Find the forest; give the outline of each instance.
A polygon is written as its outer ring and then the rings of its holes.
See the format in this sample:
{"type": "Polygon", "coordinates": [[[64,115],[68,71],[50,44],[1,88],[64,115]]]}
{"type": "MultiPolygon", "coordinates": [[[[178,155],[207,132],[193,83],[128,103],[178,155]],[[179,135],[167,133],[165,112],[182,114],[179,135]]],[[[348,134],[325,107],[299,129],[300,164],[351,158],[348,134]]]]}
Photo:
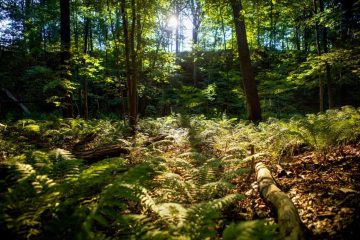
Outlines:
{"type": "Polygon", "coordinates": [[[253,240],[360,239],[360,0],[40,0],[0,0],[0,235],[2,239],[196,239],[253,240]]]}

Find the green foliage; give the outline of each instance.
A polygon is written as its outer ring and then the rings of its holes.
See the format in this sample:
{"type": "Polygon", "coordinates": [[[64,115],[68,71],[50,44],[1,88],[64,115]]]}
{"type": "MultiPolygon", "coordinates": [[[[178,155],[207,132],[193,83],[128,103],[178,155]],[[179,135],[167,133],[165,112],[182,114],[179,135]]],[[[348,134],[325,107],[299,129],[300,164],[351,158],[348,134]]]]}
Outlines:
{"type": "Polygon", "coordinates": [[[241,223],[229,225],[224,231],[224,240],[246,240],[250,239],[259,240],[272,240],[279,239],[276,235],[275,233],[276,225],[272,224],[274,225],[267,224],[263,221],[249,221],[241,223]]]}
{"type": "Polygon", "coordinates": [[[105,120],[84,121],[80,119],[54,119],[50,121],[38,121],[26,119],[10,124],[0,124],[0,142],[1,163],[0,211],[1,231],[17,239],[46,239],[50,237],[54,239],[106,239],[113,238],[146,239],[208,239],[221,237],[221,231],[226,228],[223,234],[224,239],[275,239],[276,235],[275,226],[259,222],[243,222],[225,227],[230,223],[224,217],[232,206],[245,197],[238,191],[233,181],[240,175],[249,173],[247,160],[264,157],[277,160],[303,146],[312,148],[321,154],[326,154],[326,150],[337,145],[358,142],[360,137],[360,110],[352,107],[345,107],[337,110],[330,110],[324,113],[293,117],[288,120],[271,119],[257,126],[253,124],[235,119],[207,119],[203,116],[174,115],[162,118],[141,120],[136,138],[139,142],[133,143],[126,139],[127,129],[122,122],[105,120]],[[76,158],[71,152],[71,147],[83,137],[94,133],[98,134],[88,147],[98,146],[108,143],[119,143],[131,146],[130,156],[104,159],[91,164],[76,158]],[[150,136],[167,135],[167,138],[144,147],[142,145],[150,136]],[[255,155],[248,155],[252,144],[255,148],[255,155]]]}
{"type": "Polygon", "coordinates": [[[300,119],[293,118],[290,122],[291,125],[295,126],[296,131],[303,140],[304,142],[312,147],[317,151],[324,152],[328,149],[337,145],[359,140],[359,125],[360,113],[358,109],[347,106],[342,108],[342,110],[329,110],[324,113],[307,115],[306,118],[300,119]]]}
{"type": "MultiPolygon", "coordinates": [[[[126,238],[147,239],[158,236],[168,239],[186,238],[201,239],[216,235],[223,209],[230,204],[243,198],[237,194],[232,194],[234,186],[225,180],[220,180],[222,173],[220,159],[208,159],[200,153],[192,152],[185,152],[177,158],[150,157],[148,153],[154,154],[156,148],[162,149],[166,142],[160,142],[143,150],[142,156],[135,166],[129,165],[129,161],[122,158],[111,158],[89,165],[76,158],[68,151],[60,148],[47,151],[30,147],[21,154],[14,152],[6,160],[6,164],[0,167],[7,172],[3,180],[6,185],[1,189],[0,220],[5,223],[0,229],[18,239],[45,239],[50,236],[55,239],[73,238],[86,239],[126,238]]],[[[11,126],[11,136],[7,128],[2,129],[7,141],[35,134],[38,139],[45,139],[51,136],[51,145],[62,144],[71,139],[76,139],[76,135],[85,135],[94,131],[99,131],[98,126],[103,126],[99,135],[101,141],[107,138],[115,139],[125,132],[118,121],[111,123],[103,120],[88,122],[78,119],[55,119],[51,121],[22,120],[11,126]]],[[[162,123],[155,128],[156,133],[169,133],[182,123],[177,118],[165,118],[157,120],[162,123]]],[[[178,132],[178,144],[185,144],[186,134],[178,132]]],[[[148,130],[144,129],[144,133],[154,134],[150,123],[148,130]]],[[[202,121],[200,117],[193,124],[199,125],[202,121]]]]}

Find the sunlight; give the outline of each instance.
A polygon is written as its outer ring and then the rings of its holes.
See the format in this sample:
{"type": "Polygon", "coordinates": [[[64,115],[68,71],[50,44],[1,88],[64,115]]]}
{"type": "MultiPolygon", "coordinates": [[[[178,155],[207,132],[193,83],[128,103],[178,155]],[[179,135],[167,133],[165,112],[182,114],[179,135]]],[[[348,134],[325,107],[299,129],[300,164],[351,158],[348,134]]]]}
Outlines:
{"type": "Polygon", "coordinates": [[[176,29],[178,25],[178,21],[176,16],[174,15],[173,15],[169,17],[168,20],[167,25],[168,23],[169,28],[174,29],[176,29]]]}

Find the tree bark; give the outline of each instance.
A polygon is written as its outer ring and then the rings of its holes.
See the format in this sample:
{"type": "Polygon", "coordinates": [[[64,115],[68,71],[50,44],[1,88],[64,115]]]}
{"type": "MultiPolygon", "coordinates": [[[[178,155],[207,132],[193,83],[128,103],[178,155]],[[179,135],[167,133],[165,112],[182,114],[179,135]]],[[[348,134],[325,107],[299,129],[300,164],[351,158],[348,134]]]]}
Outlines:
{"type": "Polygon", "coordinates": [[[175,30],[175,51],[177,59],[178,59],[178,55],[180,52],[180,20],[180,10],[179,1],[175,1],[175,15],[177,23],[178,23],[175,30]]]}
{"type": "MultiPolygon", "coordinates": [[[[96,161],[104,159],[110,157],[117,157],[124,153],[125,155],[130,154],[130,147],[126,144],[114,144],[105,146],[101,146],[86,150],[83,149],[84,145],[94,140],[98,136],[95,134],[89,134],[83,139],[73,147],[72,152],[76,157],[88,161],[96,161]]],[[[154,143],[165,139],[167,135],[161,135],[154,137],[150,138],[141,145],[141,147],[147,147],[154,143]]]]}
{"type": "Polygon", "coordinates": [[[197,53],[198,39],[198,35],[201,23],[202,7],[201,2],[198,0],[191,0],[191,4],[190,6],[192,15],[193,31],[192,29],[193,51],[193,81],[194,85],[196,85],[198,76],[197,77],[198,68],[197,63],[197,59],[198,51],[197,53]]]}
{"type": "Polygon", "coordinates": [[[246,98],[247,114],[249,120],[257,122],[261,120],[261,111],[259,98],[255,80],[251,64],[249,49],[247,40],[244,16],[241,13],[242,7],[241,0],[230,0],[231,6],[232,7],[234,20],[238,51],[239,53],[240,67],[242,74],[243,84],[246,98]]]}
{"type": "MultiPolygon", "coordinates": [[[[107,0],[107,10],[109,15],[110,23],[110,28],[113,36],[114,42],[114,54],[115,64],[114,62],[117,77],[119,82],[121,82],[121,76],[120,55],[120,51],[119,47],[121,39],[120,38],[120,28],[119,30],[120,22],[119,20],[121,16],[119,12],[117,10],[116,15],[116,28],[114,27],[114,23],[112,17],[112,13],[111,13],[109,0],[107,0]]],[[[126,93],[126,89],[123,89],[121,86],[119,90],[121,102],[121,111],[123,115],[124,124],[126,120],[126,118],[125,120],[126,108],[125,99],[126,93]]]]}
{"type": "MultiPolygon", "coordinates": [[[[60,66],[61,76],[62,80],[66,81],[70,81],[71,77],[69,71],[70,73],[70,14],[70,0],[60,0],[60,24],[61,46],[60,66]]],[[[62,105],[63,105],[63,117],[67,118],[68,117],[73,117],[72,100],[71,92],[65,87],[62,90],[64,97],[62,105]]]]}
{"type": "MultiPolygon", "coordinates": [[[[332,86],[331,69],[330,64],[329,66],[328,62],[325,62],[326,74],[327,87],[328,101],[328,105],[329,109],[333,108],[333,91],[332,86]]],[[[327,31],[327,27],[325,26],[323,26],[322,31],[322,39],[323,49],[324,53],[328,53],[328,47],[327,40],[328,42],[327,31]]],[[[319,0],[319,4],[320,12],[324,13],[324,4],[323,0],[319,0]]]]}
{"type": "MultiPolygon", "coordinates": [[[[321,73],[319,73],[319,108],[320,112],[323,112],[324,110],[324,86],[321,73]]],[[[321,56],[320,36],[320,34],[319,25],[317,21],[315,23],[315,37],[317,53],[318,56],[321,56]]],[[[318,1],[314,0],[313,1],[314,14],[316,15],[318,11],[317,10],[317,2],[318,1]]]]}
{"type": "MultiPolygon", "coordinates": [[[[86,75],[82,82],[83,83],[82,90],[82,96],[81,98],[82,102],[81,106],[82,106],[81,110],[82,112],[82,116],[86,122],[88,119],[88,81],[86,75]]],[[[91,21],[88,16],[85,20],[84,33],[84,55],[87,54],[88,54],[88,41],[89,37],[90,21],[91,21]]],[[[84,65],[86,66],[86,64],[84,61],[84,65]]]]}
{"type": "Polygon", "coordinates": [[[123,23],[124,38],[125,46],[126,75],[128,87],[128,96],[129,118],[129,122],[132,129],[132,133],[135,134],[136,130],[137,121],[136,117],[137,111],[136,103],[137,93],[136,65],[137,65],[136,59],[135,46],[135,31],[136,17],[135,0],[131,1],[132,18],[132,23],[129,35],[129,27],[127,14],[126,10],[126,1],[122,0],[120,4],[121,4],[121,11],[123,23]]]}
{"type": "Polygon", "coordinates": [[[277,187],[275,181],[272,176],[268,168],[262,163],[256,163],[255,168],[257,181],[259,185],[259,190],[261,195],[265,200],[267,202],[271,204],[276,211],[277,219],[279,227],[280,235],[280,239],[292,240],[296,240],[305,239],[305,235],[303,230],[303,226],[296,208],[289,197],[277,187]]]}
{"type": "Polygon", "coordinates": [[[115,145],[103,146],[88,150],[76,151],[72,153],[78,158],[88,161],[95,161],[100,160],[111,157],[117,157],[121,155],[122,154],[129,154],[130,150],[122,144],[117,144],[115,145]]]}
{"type": "Polygon", "coordinates": [[[219,14],[221,19],[221,27],[223,38],[224,51],[226,52],[227,49],[226,44],[226,33],[224,21],[223,14],[223,8],[221,5],[219,9],[220,9],[220,10],[219,14]]]}

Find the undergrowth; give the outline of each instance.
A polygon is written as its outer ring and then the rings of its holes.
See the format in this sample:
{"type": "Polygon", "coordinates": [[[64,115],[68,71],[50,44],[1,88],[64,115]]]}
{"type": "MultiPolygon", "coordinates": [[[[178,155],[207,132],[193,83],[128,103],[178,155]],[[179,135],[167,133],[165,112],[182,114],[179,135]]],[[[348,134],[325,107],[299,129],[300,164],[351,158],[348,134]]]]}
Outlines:
{"type": "Polygon", "coordinates": [[[262,221],[238,222],[238,219],[230,217],[238,213],[237,205],[246,197],[237,189],[235,178],[250,172],[250,165],[247,161],[253,157],[265,158],[280,161],[296,151],[307,149],[316,151],[322,157],[330,148],[343,144],[359,142],[360,132],[360,109],[345,107],[339,110],[330,110],[325,113],[297,116],[287,120],[270,119],[257,125],[235,119],[207,119],[202,116],[194,116],[174,115],[157,119],[144,119],[140,121],[136,141],[129,137],[129,128],[121,122],[102,120],[97,120],[86,122],[80,119],[57,119],[46,121],[37,121],[26,119],[10,124],[0,124],[0,231],[11,239],[209,239],[215,238],[234,239],[275,239],[276,226],[262,221]],[[73,147],[85,137],[92,134],[97,134],[86,147],[90,148],[113,143],[121,143],[131,147],[131,153],[120,157],[104,159],[91,164],[74,156],[72,152],[73,147]],[[148,139],[162,134],[167,138],[144,147],[143,143],[148,139]],[[254,156],[250,156],[250,148],[255,148],[254,156]]]}

